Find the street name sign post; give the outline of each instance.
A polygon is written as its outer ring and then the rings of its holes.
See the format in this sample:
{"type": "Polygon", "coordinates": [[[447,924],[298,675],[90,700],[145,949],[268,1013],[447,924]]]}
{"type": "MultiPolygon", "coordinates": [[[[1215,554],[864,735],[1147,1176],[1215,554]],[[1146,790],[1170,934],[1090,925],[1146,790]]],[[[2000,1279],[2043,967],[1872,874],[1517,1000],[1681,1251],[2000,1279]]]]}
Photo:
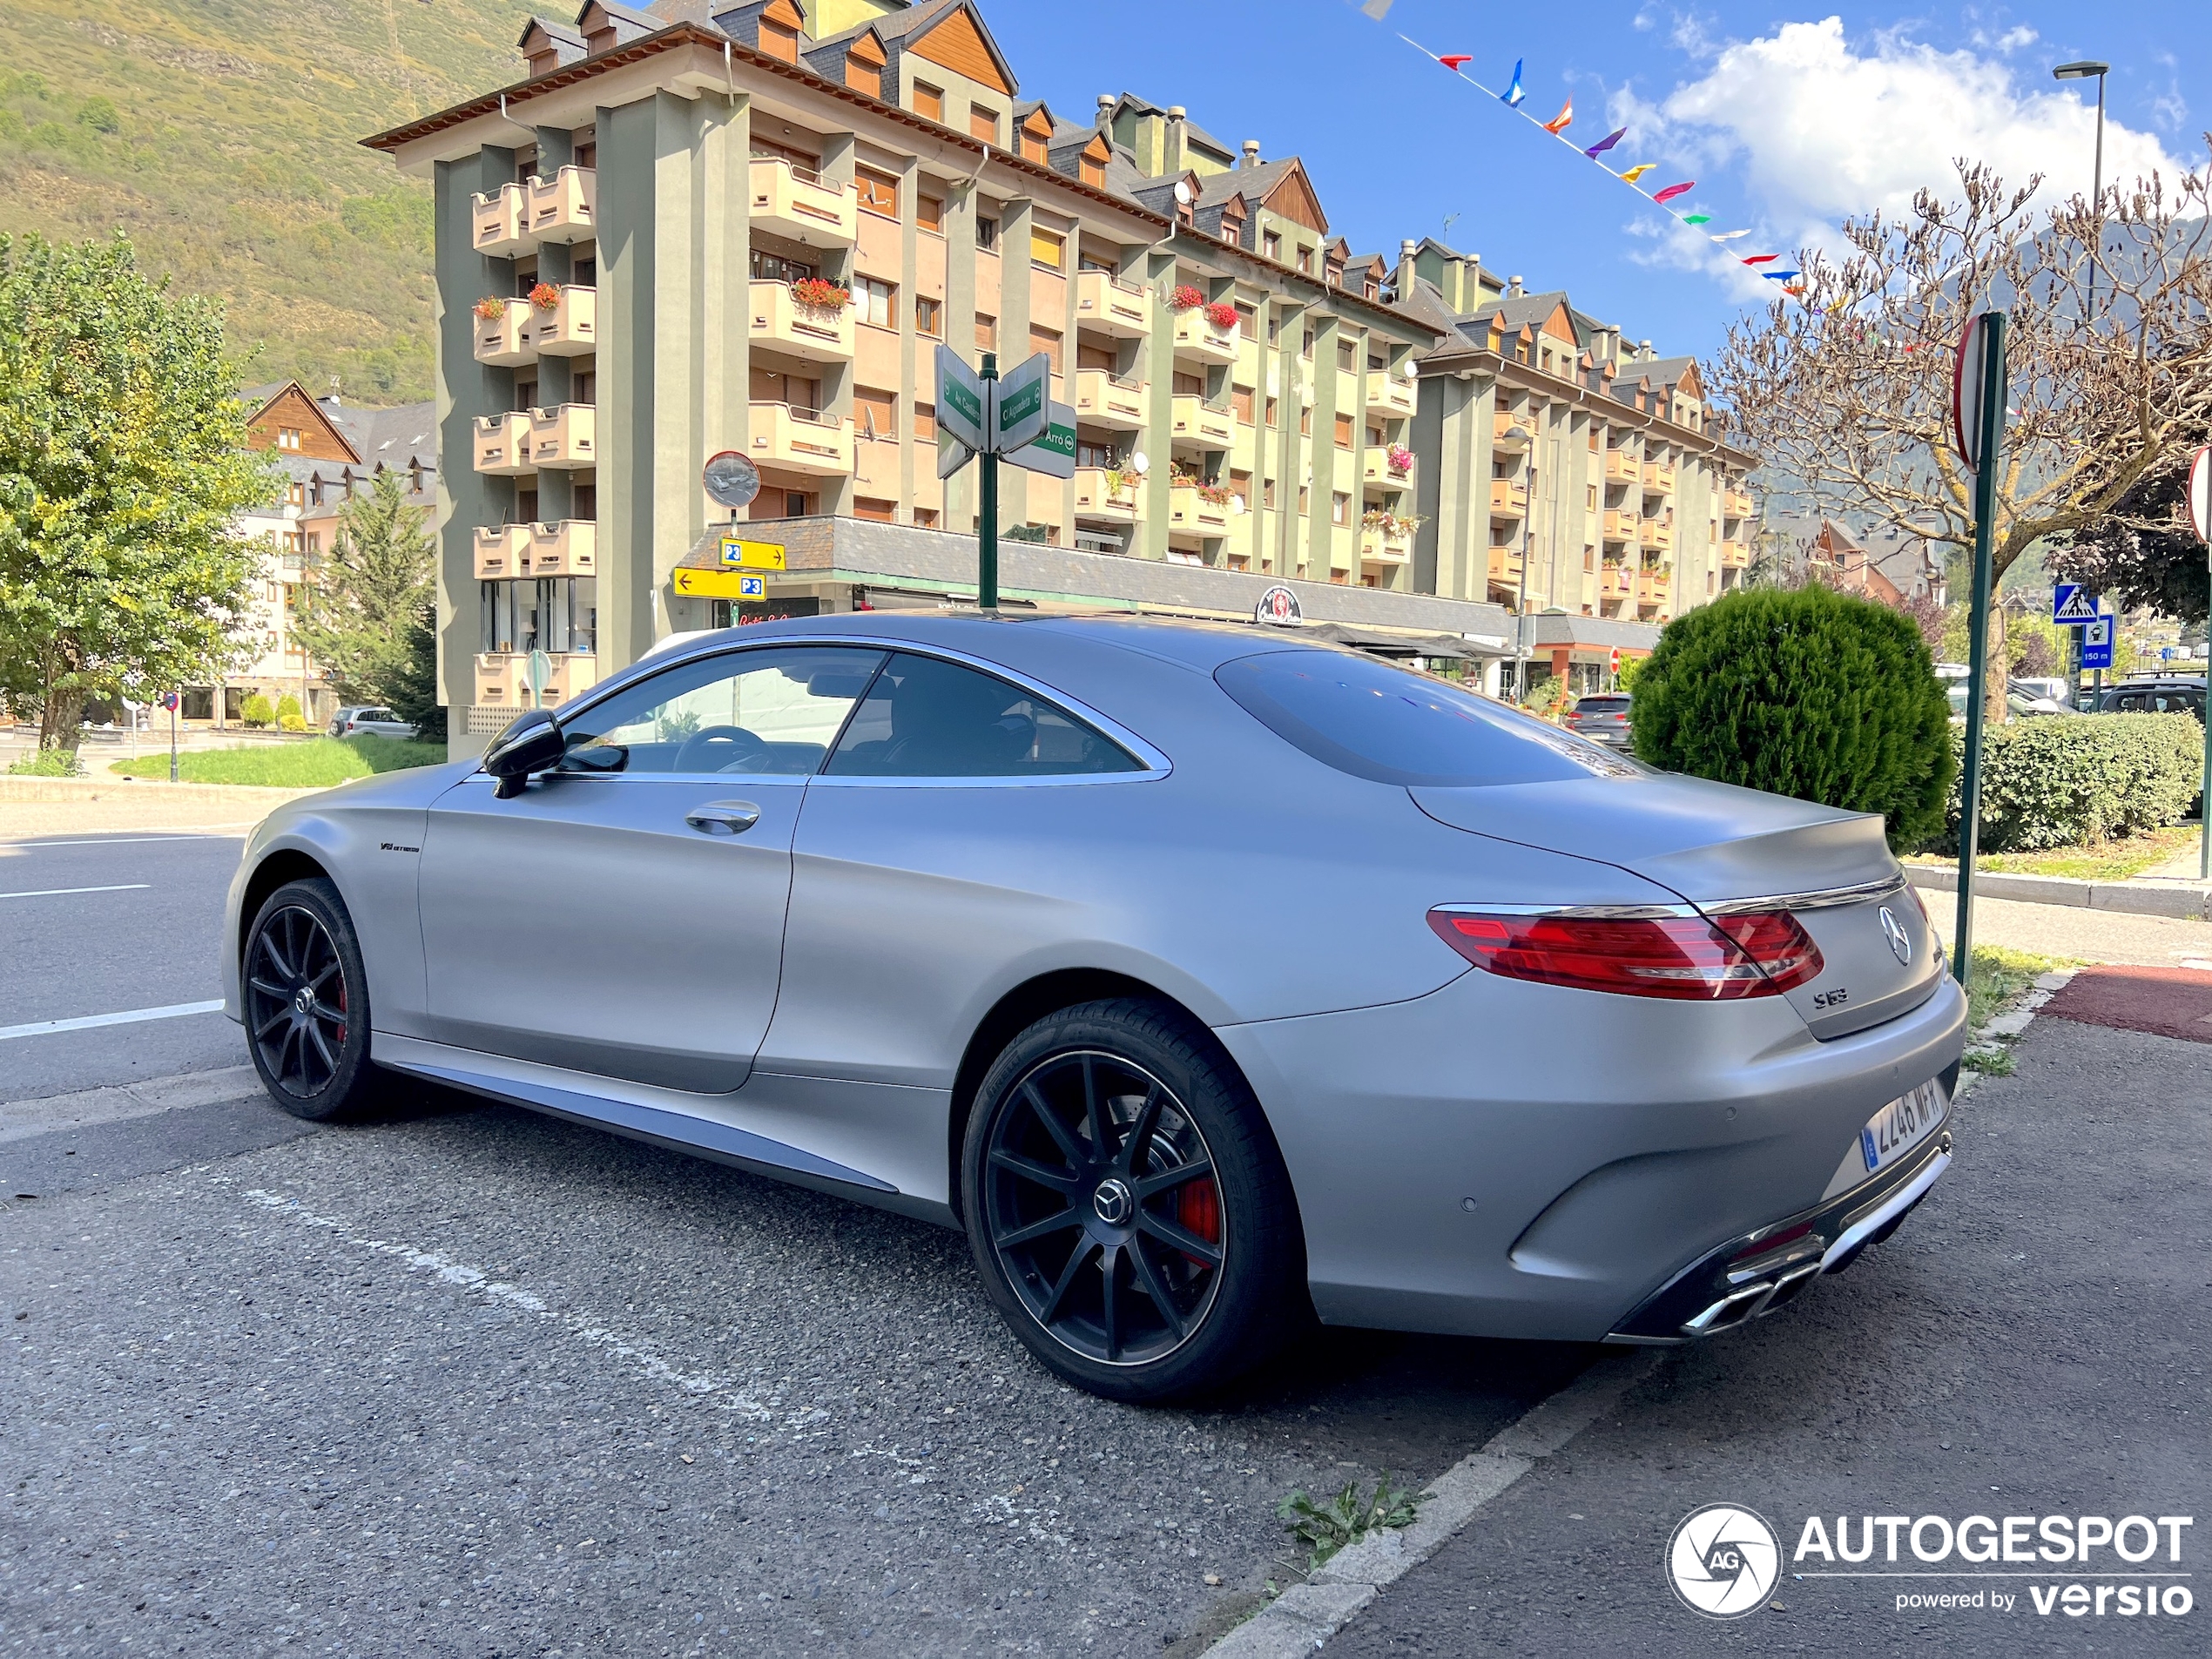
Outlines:
{"type": "Polygon", "coordinates": [[[1076,413],[1072,407],[1054,401],[1048,402],[1049,420],[1042,435],[1025,447],[1007,453],[1003,458],[1009,463],[1036,474],[1062,480],[1073,478],[1076,469],[1076,413]]]}
{"type": "Polygon", "coordinates": [[[1953,971],[1961,986],[1967,984],[1971,961],[1973,887],[1981,800],[1981,755],[1987,670],[1987,624],[1992,597],[1996,481],[2000,469],[2003,421],[2007,390],[2005,370],[2006,313],[1984,311],[1969,320],[1959,345],[1952,388],[1952,436],[1960,458],[1973,475],[1974,536],[1970,616],[1970,677],[1967,686],[1953,971]]]}
{"type": "MultiPolygon", "coordinates": [[[[2191,522],[2198,538],[2208,547],[2208,560],[2212,562],[2212,447],[2201,448],[2194,456],[2189,473],[2188,496],[2191,522]]],[[[2201,812],[2200,880],[2212,880],[2212,647],[2207,648],[2207,698],[2202,711],[2205,725],[2204,792],[2201,812]]]]}
{"type": "Polygon", "coordinates": [[[998,606],[998,462],[1003,457],[1025,469],[1062,479],[1074,475],[1074,411],[1050,401],[1051,362],[1044,354],[1036,354],[1001,378],[995,353],[982,353],[980,370],[971,371],[950,347],[937,347],[938,386],[939,476],[949,477],[973,459],[979,462],[978,608],[994,611],[998,606]],[[1064,430],[1055,433],[1055,415],[1064,430]],[[1028,453],[1041,444],[1042,453],[1028,453]]]}

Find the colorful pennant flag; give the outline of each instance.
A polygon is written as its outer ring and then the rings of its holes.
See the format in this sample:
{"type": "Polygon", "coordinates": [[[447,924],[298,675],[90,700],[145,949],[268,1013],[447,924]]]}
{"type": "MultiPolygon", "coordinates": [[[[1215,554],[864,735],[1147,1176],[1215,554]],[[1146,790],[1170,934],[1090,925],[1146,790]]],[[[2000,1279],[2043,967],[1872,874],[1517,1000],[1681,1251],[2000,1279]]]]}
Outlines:
{"type": "Polygon", "coordinates": [[[1634,185],[1643,176],[1655,169],[1656,164],[1641,164],[1617,175],[1625,182],[1634,185]]]}
{"type": "Polygon", "coordinates": [[[1501,96],[1503,101],[1510,107],[1517,108],[1526,97],[1521,83],[1524,60],[1517,60],[1507,91],[1501,96]]]}
{"type": "Polygon", "coordinates": [[[1668,186],[1652,193],[1652,199],[1655,202],[1662,204],[1684,194],[1695,188],[1695,181],[1687,181],[1668,186]]]}
{"type": "Polygon", "coordinates": [[[1437,61],[1449,71],[1456,73],[1467,64],[1472,61],[1472,54],[1448,54],[1439,57],[1437,61]]]}
{"type": "Polygon", "coordinates": [[[1780,256],[1773,254],[1762,255],[1745,257],[1742,261],[1744,265],[1756,266],[1775,261],[1780,256]]]}
{"type": "Polygon", "coordinates": [[[1561,134],[1566,127],[1571,125],[1573,118],[1572,102],[1571,96],[1563,105],[1560,113],[1550,122],[1542,124],[1544,130],[1556,136],[1561,134]]]}
{"type": "Polygon", "coordinates": [[[1615,131],[1584,151],[1585,154],[1594,159],[1612,148],[1625,136],[1626,128],[1615,131]]]}
{"type": "Polygon", "coordinates": [[[1682,222],[1687,226],[1701,226],[1710,222],[1710,215],[1699,213],[1683,216],[1682,222]]]}
{"type": "Polygon", "coordinates": [[[1742,229],[1723,233],[1713,233],[1710,239],[1718,243],[1724,243],[1740,239],[1751,233],[1749,229],[1742,229]]]}
{"type": "Polygon", "coordinates": [[[1801,270],[1792,269],[1783,271],[1769,271],[1759,273],[1764,278],[1787,283],[1802,275],[1801,270]]]}

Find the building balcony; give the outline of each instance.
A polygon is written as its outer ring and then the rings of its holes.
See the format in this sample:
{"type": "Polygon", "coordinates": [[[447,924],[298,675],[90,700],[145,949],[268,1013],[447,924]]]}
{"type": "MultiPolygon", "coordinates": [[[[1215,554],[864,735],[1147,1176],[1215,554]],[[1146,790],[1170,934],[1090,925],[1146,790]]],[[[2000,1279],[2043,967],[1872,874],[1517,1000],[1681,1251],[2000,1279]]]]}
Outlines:
{"type": "Polygon", "coordinates": [[[840,418],[778,402],[753,402],[750,408],[750,457],[755,463],[817,476],[850,475],[854,465],[853,437],[850,424],[840,418]]]}
{"type": "Polygon", "coordinates": [[[1231,508],[1226,500],[1217,503],[1205,499],[1199,486],[1177,482],[1170,487],[1170,532],[1200,536],[1218,536],[1226,534],[1231,508]]]}
{"type": "Polygon", "coordinates": [[[1607,543],[1624,543],[1634,542],[1637,536],[1640,520],[1636,512],[1608,508],[1603,514],[1602,537],[1607,543]]]}
{"type": "Polygon", "coordinates": [[[1635,593],[1636,587],[1636,575],[1623,563],[1615,562],[1602,564],[1599,579],[1599,598],[1606,601],[1626,600],[1635,593]]]}
{"type": "Polygon", "coordinates": [[[1117,379],[1103,369],[1078,369],[1074,378],[1074,404],[1078,421],[1116,430],[1140,430],[1147,424],[1148,387],[1145,382],[1117,379]]]}
{"type": "Polygon", "coordinates": [[[1175,355],[1213,364],[1234,364],[1241,349],[1238,327],[1234,322],[1224,327],[1208,320],[1204,306],[1174,314],[1172,345],[1175,355]]]}
{"type": "Polygon", "coordinates": [[[749,284],[750,341],[755,345],[764,345],[809,361],[850,362],[854,357],[854,312],[849,304],[811,307],[797,300],[790,283],[757,279],[749,284]]]}
{"type": "Polygon", "coordinates": [[[1077,517],[1122,524],[1135,524],[1143,518],[1142,480],[1133,473],[1123,473],[1111,477],[1106,469],[1078,468],[1074,475],[1076,495],[1075,509],[1077,517]]]}
{"type": "Polygon", "coordinates": [[[754,159],[750,162],[751,223],[813,247],[851,247],[858,236],[858,192],[856,185],[830,184],[811,170],[784,159],[754,159]]]}
{"type": "Polygon", "coordinates": [[[551,179],[532,177],[528,186],[529,233],[535,243],[566,245],[595,240],[596,170],[570,165],[559,167],[551,179]]]}
{"type": "Polygon", "coordinates": [[[506,524],[498,526],[476,527],[474,531],[474,576],[479,581],[509,579],[529,574],[530,526],[524,524],[506,524]]]}
{"type": "Polygon", "coordinates": [[[539,523],[529,526],[529,573],[535,577],[596,576],[596,522],[590,519],[539,523]]]}
{"type": "Polygon", "coordinates": [[[1635,483],[1641,481],[1641,469],[1634,455],[1619,448],[1607,451],[1603,475],[1608,483],[1635,483]]]}
{"type": "Polygon", "coordinates": [[[536,470],[531,456],[531,417],[528,413],[516,411],[475,418],[472,423],[473,434],[472,455],[473,469],[480,474],[509,476],[523,475],[536,470]]]}
{"type": "Polygon", "coordinates": [[[1673,545],[1671,527],[1656,520],[1644,520],[1638,525],[1637,542],[1639,548],[1645,550],[1670,550],[1673,545]]]}
{"type": "Polygon", "coordinates": [[[1729,540],[1719,543],[1720,563],[1724,568],[1743,569],[1748,567],[1750,561],[1750,547],[1748,543],[1737,540],[1729,540]]]}
{"type": "Polygon", "coordinates": [[[537,244],[529,233],[529,212],[527,190],[519,184],[509,184],[494,192],[472,195],[472,244],[475,253],[491,257],[509,257],[533,250],[537,244]]]}
{"type": "Polygon", "coordinates": [[[1363,406],[1366,413],[1389,418],[1411,416],[1415,411],[1416,387],[1400,375],[1382,371],[1368,370],[1365,376],[1363,406]]]}
{"type": "Polygon", "coordinates": [[[1173,396],[1170,430],[1172,442],[1190,444],[1207,452],[1226,450],[1233,445],[1235,435],[1234,416],[1231,411],[1211,408],[1200,396],[1188,394],[1173,396]]]}
{"type": "Polygon", "coordinates": [[[597,352],[596,320],[596,288],[588,286],[560,285],[556,303],[551,309],[536,308],[530,327],[530,345],[538,354],[545,356],[578,356],[597,352]]]}
{"type": "Polygon", "coordinates": [[[566,470],[596,468],[596,406],[586,404],[564,404],[550,408],[536,408],[530,411],[530,460],[536,468],[566,470]]]}
{"type": "Polygon", "coordinates": [[[1516,452],[1525,449],[1534,436],[1534,423],[1531,418],[1524,415],[1511,413],[1499,413],[1494,416],[1494,447],[1501,451],[1516,452]]]}
{"type": "Polygon", "coordinates": [[[1493,545],[1488,550],[1487,581],[1516,587],[1521,581],[1523,567],[1523,554],[1518,547],[1493,545]]]}
{"type": "Polygon", "coordinates": [[[1504,519],[1517,520],[1526,516],[1527,505],[1527,489],[1526,484],[1506,479],[1492,479],[1490,493],[1490,516],[1494,520],[1504,519]]]}
{"type": "Polygon", "coordinates": [[[1389,447],[1369,446],[1364,452],[1362,464],[1362,481],[1366,486],[1393,491],[1410,488],[1413,481],[1413,458],[1408,455],[1403,468],[1393,462],[1389,447]]]}
{"type": "MultiPolygon", "coordinates": [[[[525,651],[478,652],[475,658],[475,702],[481,706],[526,708],[532,705],[529,684],[529,653],[525,651]]],[[[553,707],[570,699],[597,684],[597,658],[588,654],[550,654],[543,695],[543,706],[553,707]]]]}
{"type": "Polygon", "coordinates": [[[1363,528],[1360,538],[1360,556],[1363,562],[1387,565],[1402,565],[1407,563],[1412,556],[1413,538],[1412,531],[1363,528]]]}
{"type": "Polygon", "coordinates": [[[1127,283],[1103,271],[1082,271],[1076,276],[1076,320],[1079,326],[1091,327],[1118,338],[1142,338],[1150,333],[1148,292],[1143,286],[1127,283]]]}
{"type": "Polygon", "coordinates": [[[1676,475],[1674,467],[1656,462],[1646,462],[1642,469],[1642,485],[1646,495],[1670,493],[1676,489],[1676,475]]]}
{"type": "Polygon", "coordinates": [[[532,340],[533,327],[532,306],[527,299],[511,298],[500,301],[500,316],[490,320],[475,314],[475,332],[473,350],[474,360],[481,364],[506,367],[517,366],[534,361],[537,354],[532,340]]]}
{"type": "Polygon", "coordinates": [[[1753,510],[1752,500],[1749,493],[1730,489],[1723,495],[1723,516],[1730,519],[1743,519],[1750,516],[1753,510]]]}
{"type": "Polygon", "coordinates": [[[1636,598],[1639,605],[1656,605],[1661,603],[1665,596],[1667,583],[1657,569],[1648,567],[1638,571],[1635,577],[1636,598]]]}

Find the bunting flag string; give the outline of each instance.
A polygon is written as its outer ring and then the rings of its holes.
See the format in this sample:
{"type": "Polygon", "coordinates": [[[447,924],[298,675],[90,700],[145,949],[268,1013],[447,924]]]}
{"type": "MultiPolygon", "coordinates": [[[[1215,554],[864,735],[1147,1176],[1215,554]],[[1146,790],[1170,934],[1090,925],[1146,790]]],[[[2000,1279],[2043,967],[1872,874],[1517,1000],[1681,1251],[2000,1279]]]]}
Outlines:
{"type": "MultiPolygon", "coordinates": [[[[1541,121],[1521,107],[1527,96],[1523,83],[1526,59],[1516,59],[1506,91],[1497,93],[1465,71],[1474,55],[1467,53],[1436,54],[1404,34],[1398,37],[1450,73],[1521,115],[1524,119],[1568,145],[1687,227],[1702,228],[1712,222],[1710,213],[1680,212],[1669,205],[1696,189],[1696,180],[1684,180],[1647,192],[1640,181],[1658,168],[1656,163],[1640,163],[1616,172],[1601,158],[1627,138],[1628,128],[1615,129],[1591,145],[1583,148],[1564,136],[1575,116],[1571,95],[1551,121],[1541,121]]],[[[1804,291],[1800,269],[1772,270],[1759,268],[1777,262],[1782,256],[1774,253],[1738,258],[1741,264],[1780,284],[1784,292],[1801,298],[1804,291]]],[[[1711,242],[1722,247],[1753,234],[1749,228],[1720,233],[1703,232],[1711,242]]],[[[1370,0],[1361,9],[1378,20],[1388,10],[1388,0],[1379,6],[1370,0]]]]}

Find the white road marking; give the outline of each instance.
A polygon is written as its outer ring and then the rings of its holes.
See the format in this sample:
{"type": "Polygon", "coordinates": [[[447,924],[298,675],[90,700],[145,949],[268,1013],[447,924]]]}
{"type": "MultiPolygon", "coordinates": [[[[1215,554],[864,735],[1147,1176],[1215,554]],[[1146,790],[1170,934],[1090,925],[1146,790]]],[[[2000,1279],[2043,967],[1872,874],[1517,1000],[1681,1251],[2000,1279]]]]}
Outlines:
{"type": "Polygon", "coordinates": [[[220,999],[198,1002],[41,1022],[0,1028],[0,1041],[64,1032],[181,1017],[220,1011],[224,1005],[220,999]]]}
{"type": "Polygon", "coordinates": [[[234,1066],[147,1080],[128,1084],[15,1102],[0,1102],[0,1143],[66,1129],[78,1129],[153,1115],[169,1110],[253,1098],[263,1092],[259,1076],[252,1066],[234,1066]]]}
{"type": "MultiPolygon", "coordinates": [[[[295,1198],[255,1188],[243,1194],[248,1202],[311,1228],[325,1231],[347,1244],[404,1263],[410,1270],[429,1272],[440,1280],[486,1300],[548,1322],[568,1335],[652,1379],[752,1421],[770,1421],[779,1413],[743,1392],[734,1381],[699,1367],[682,1368],[656,1355],[644,1343],[619,1335],[589,1312],[556,1309],[541,1296],[514,1285],[493,1279],[485,1271],[436,1252],[392,1241],[361,1236],[337,1218],[308,1211],[295,1198]]],[[[804,1426],[824,1415],[818,1410],[804,1409],[784,1419],[787,1426],[804,1426]]]]}
{"type": "Polygon", "coordinates": [[[149,889],[152,884],[133,883],[64,889],[35,890],[0,893],[0,900],[18,899],[49,896],[66,896],[77,894],[149,889]]]}

